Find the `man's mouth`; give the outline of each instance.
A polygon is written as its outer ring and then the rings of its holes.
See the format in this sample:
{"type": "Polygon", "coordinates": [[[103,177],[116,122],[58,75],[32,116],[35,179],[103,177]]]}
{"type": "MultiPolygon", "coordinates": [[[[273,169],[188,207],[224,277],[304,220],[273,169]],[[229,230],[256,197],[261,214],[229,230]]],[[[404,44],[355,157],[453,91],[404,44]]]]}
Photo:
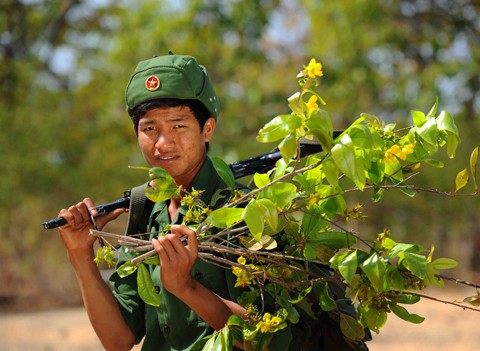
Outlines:
{"type": "Polygon", "coordinates": [[[174,159],[174,157],[172,156],[168,156],[170,157],[157,157],[158,160],[163,161],[168,161],[174,159]]]}

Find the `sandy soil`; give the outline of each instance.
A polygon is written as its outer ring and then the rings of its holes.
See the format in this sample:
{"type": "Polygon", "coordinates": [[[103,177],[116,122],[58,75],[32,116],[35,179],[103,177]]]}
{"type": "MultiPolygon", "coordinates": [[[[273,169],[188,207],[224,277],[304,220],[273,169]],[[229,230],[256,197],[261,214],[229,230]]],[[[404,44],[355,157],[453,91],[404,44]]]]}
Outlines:
{"type": "MultiPolygon", "coordinates": [[[[387,324],[369,345],[370,351],[381,351],[414,350],[421,347],[421,351],[473,351],[479,349],[480,341],[480,334],[478,330],[480,323],[480,313],[466,310],[441,303],[423,299],[418,305],[410,306],[409,311],[426,317],[426,321],[419,325],[414,325],[403,321],[395,316],[391,316],[387,324]]],[[[97,339],[82,308],[54,310],[31,313],[10,313],[0,315],[0,351],[87,351],[102,350],[101,345],[97,339]]],[[[434,296],[449,301],[461,300],[466,296],[476,294],[472,289],[468,291],[446,291],[434,292],[434,296]]],[[[139,346],[133,350],[140,350],[139,346]]]]}

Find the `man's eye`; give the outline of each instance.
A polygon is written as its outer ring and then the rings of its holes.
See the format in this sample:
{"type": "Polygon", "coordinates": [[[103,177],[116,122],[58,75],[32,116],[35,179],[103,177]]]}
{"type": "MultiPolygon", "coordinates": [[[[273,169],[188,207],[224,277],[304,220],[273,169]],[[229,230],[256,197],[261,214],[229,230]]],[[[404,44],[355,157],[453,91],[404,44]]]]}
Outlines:
{"type": "Polygon", "coordinates": [[[175,125],[173,129],[178,129],[186,127],[185,126],[180,124],[179,125],[175,125]]]}
{"type": "Polygon", "coordinates": [[[147,127],[146,127],[142,130],[145,132],[151,131],[155,131],[156,129],[155,127],[151,126],[147,127]]]}

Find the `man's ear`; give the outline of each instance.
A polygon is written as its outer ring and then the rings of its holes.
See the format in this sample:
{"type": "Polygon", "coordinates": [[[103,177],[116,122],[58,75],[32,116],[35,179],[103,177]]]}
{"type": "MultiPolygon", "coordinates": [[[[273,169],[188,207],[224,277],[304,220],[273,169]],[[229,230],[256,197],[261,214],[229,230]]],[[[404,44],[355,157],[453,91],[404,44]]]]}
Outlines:
{"type": "Polygon", "coordinates": [[[138,139],[138,130],[137,126],[133,125],[133,129],[136,136],[138,139]]]}
{"type": "Polygon", "coordinates": [[[208,118],[204,125],[203,130],[204,139],[205,142],[209,142],[211,139],[215,129],[216,125],[216,121],[213,117],[209,117],[211,118],[208,118]]]}

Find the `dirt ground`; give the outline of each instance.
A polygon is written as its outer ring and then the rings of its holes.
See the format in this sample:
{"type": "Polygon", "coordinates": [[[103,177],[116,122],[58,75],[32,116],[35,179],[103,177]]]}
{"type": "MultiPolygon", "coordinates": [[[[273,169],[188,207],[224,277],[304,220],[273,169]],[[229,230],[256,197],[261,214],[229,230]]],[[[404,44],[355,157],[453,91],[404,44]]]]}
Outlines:
{"type": "MultiPolygon", "coordinates": [[[[379,335],[374,334],[374,341],[369,343],[369,351],[381,351],[414,350],[419,347],[423,351],[473,351],[479,349],[480,341],[480,333],[478,328],[480,324],[480,313],[466,310],[460,308],[429,300],[423,300],[417,304],[409,307],[409,311],[427,317],[421,325],[415,325],[405,322],[394,316],[390,316],[386,326],[382,329],[379,335]]],[[[0,315],[0,351],[90,351],[103,350],[92,329],[83,308],[65,309],[26,313],[8,313],[0,315]]],[[[430,295],[449,301],[461,300],[466,296],[475,294],[475,290],[453,290],[431,291],[430,295]]],[[[139,346],[133,350],[140,350],[139,346]]]]}

